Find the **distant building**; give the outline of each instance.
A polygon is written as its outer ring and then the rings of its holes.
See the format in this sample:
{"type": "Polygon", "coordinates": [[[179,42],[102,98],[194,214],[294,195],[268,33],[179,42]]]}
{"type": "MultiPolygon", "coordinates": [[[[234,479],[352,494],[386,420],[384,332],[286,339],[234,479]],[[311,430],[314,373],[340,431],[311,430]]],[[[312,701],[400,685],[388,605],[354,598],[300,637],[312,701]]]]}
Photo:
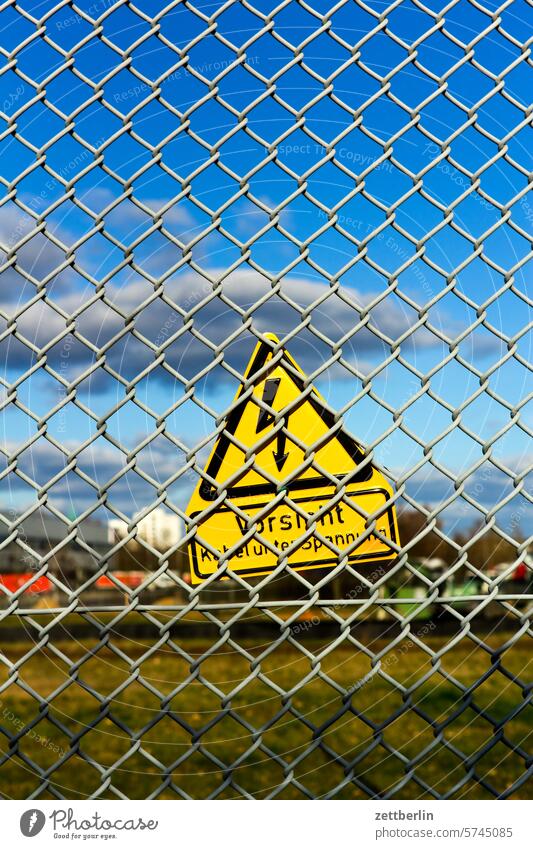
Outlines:
{"type": "Polygon", "coordinates": [[[5,574],[31,573],[39,568],[43,558],[47,558],[49,573],[60,575],[70,580],[79,579],[97,569],[99,557],[109,549],[108,533],[106,525],[98,521],[87,519],[79,523],[76,536],[63,546],[57,547],[72,532],[72,525],[64,522],[44,509],[37,509],[19,523],[19,517],[12,517],[10,527],[0,522],[0,543],[4,542],[0,559],[0,573],[5,574]],[[57,550],[52,557],[47,557],[52,550],[57,550]],[[14,526],[18,528],[14,538],[14,526]]]}
{"type": "MultiPolygon", "coordinates": [[[[137,522],[137,535],[146,541],[149,545],[158,550],[167,550],[177,542],[183,534],[183,524],[179,517],[160,508],[155,508],[146,516],[137,522]]],[[[109,523],[110,541],[115,541],[127,535],[127,523],[118,519],[111,519],[109,523]]],[[[134,516],[133,522],[137,521],[134,516]]]]}

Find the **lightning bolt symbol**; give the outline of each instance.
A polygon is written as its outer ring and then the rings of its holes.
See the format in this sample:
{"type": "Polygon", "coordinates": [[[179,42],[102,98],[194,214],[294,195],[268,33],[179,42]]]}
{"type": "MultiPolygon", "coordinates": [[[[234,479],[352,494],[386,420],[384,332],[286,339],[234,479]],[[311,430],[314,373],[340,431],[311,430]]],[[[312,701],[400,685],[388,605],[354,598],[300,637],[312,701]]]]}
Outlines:
{"type": "MultiPolygon", "coordinates": [[[[285,451],[286,445],[286,434],[280,430],[277,435],[277,441],[276,450],[273,455],[277,469],[281,472],[289,453],[285,451]]],[[[272,407],[279,388],[280,378],[274,378],[265,380],[262,399],[265,405],[272,407]]],[[[257,434],[273,423],[275,418],[273,414],[261,409],[259,415],[256,430],[257,434]]],[[[288,418],[284,425],[288,426],[288,418]]]]}
{"type": "Polygon", "coordinates": [[[31,832],[37,820],[37,812],[33,811],[30,817],[29,821],[29,825],[28,832],[31,832]]]}

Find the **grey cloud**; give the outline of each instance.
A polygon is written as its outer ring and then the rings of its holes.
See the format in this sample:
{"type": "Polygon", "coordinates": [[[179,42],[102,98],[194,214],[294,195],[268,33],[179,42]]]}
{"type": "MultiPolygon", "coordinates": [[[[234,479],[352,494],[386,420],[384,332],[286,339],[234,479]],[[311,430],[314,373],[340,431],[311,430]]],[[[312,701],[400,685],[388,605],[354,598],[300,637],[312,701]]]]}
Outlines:
{"type": "MultiPolygon", "coordinates": [[[[513,479],[488,461],[468,477],[465,486],[465,492],[486,510],[490,510],[515,489],[513,479]]],[[[437,507],[452,495],[455,489],[455,480],[451,480],[431,465],[427,464],[407,480],[406,492],[420,504],[433,508],[437,507]]],[[[533,505],[523,496],[518,494],[498,511],[496,517],[497,525],[503,530],[516,537],[517,533],[524,533],[533,518],[533,505]]],[[[465,499],[458,497],[440,516],[446,529],[470,525],[483,518],[483,514],[468,504],[465,499]]],[[[514,473],[522,472],[530,468],[527,456],[511,456],[499,459],[514,473]]]]}
{"type": "MultiPolygon", "coordinates": [[[[57,474],[66,468],[67,461],[62,453],[56,449],[44,438],[19,455],[18,468],[42,488],[57,474]]],[[[125,455],[101,439],[78,456],[76,468],[88,475],[98,487],[102,487],[125,467],[125,455]]],[[[124,475],[108,489],[110,503],[130,517],[157,499],[157,490],[133,470],[124,475]]],[[[98,498],[98,491],[71,470],[59,480],[48,492],[49,502],[69,515],[72,509],[78,514],[94,505],[98,498]]],[[[158,483],[164,480],[184,463],[183,454],[168,440],[160,436],[138,454],[138,465],[158,483]]],[[[28,495],[28,487],[14,474],[9,474],[3,481],[3,500],[5,504],[13,501],[18,494],[28,495]]],[[[194,483],[190,474],[186,473],[171,489],[169,495],[180,507],[184,507],[194,483]]],[[[65,440],[66,449],[73,452],[77,447],[72,440],[65,440]]],[[[142,435],[129,444],[141,442],[142,435]]],[[[100,508],[94,515],[103,515],[100,508]]],[[[2,456],[2,469],[5,465],[5,460],[2,456]]]]}
{"type": "MultiPolygon", "coordinates": [[[[292,277],[282,281],[281,295],[272,293],[270,281],[251,271],[237,271],[223,282],[222,297],[214,298],[197,310],[192,318],[194,331],[207,340],[207,345],[189,329],[166,348],[166,361],[188,380],[213,360],[212,347],[221,346],[230,334],[243,327],[240,311],[250,310],[255,328],[261,332],[275,332],[282,337],[301,323],[303,310],[322,298],[329,291],[325,283],[292,277]],[[262,299],[267,299],[257,308],[253,307],[262,299]]],[[[115,305],[127,316],[134,315],[153,290],[146,282],[137,279],[106,287],[106,295],[111,307],[99,300],[84,310],[76,320],[76,329],[95,346],[100,349],[124,328],[124,319],[111,306],[115,305]]],[[[322,334],[336,343],[360,321],[360,312],[331,291],[328,298],[312,309],[312,324],[322,334]]],[[[135,316],[135,328],[159,348],[185,324],[180,314],[159,297],[135,316]]],[[[66,323],[49,306],[38,302],[18,319],[18,329],[40,349],[66,330],[66,323]]],[[[108,350],[106,361],[126,379],[131,379],[154,360],[148,346],[128,332],[108,350]]],[[[74,337],[61,339],[49,352],[49,364],[70,377],[80,374],[95,358],[89,347],[74,337]]],[[[372,309],[371,320],[380,332],[394,339],[416,323],[416,315],[390,296],[372,309]]],[[[172,279],[164,288],[164,295],[189,314],[211,290],[211,285],[193,271],[172,279]]],[[[363,327],[343,347],[343,357],[363,368],[384,358],[390,350],[369,328],[363,327]]],[[[331,357],[331,349],[307,328],[290,341],[290,350],[306,371],[311,372],[331,357]]],[[[247,331],[225,349],[225,357],[232,366],[242,372],[254,341],[253,335],[247,331]]],[[[58,297],[55,302],[69,315],[82,306],[95,293],[88,286],[58,297]]],[[[5,356],[8,365],[14,368],[27,367],[28,353],[18,342],[8,345],[5,356]]],[[[438,342],[428,330],[420,329],[405,344],[406,348],[427,349],[438,342]]],[[[362,305],[369,303],[373,296],[346,289],[345,293],[354,301],[362,305]]],[[[218,369],[217,382],[225,376],[224,370],[218,369]]],[[[92,391],[98,391],[98,385],[93,382],[92,391]]],[[[164,372],[160,369],[158,376],[164,380],[164,372]]],[[[335,376],[340,378],[341,372],[337,368],[335,376]]]]}
{"type": "MultiPolygon", "coordinates": [[[[220,297],[214,298],[194,313],[192,327],[165,348],[166,361],[188,381],[213,361],[212,347],[222,347],[229,335],[242,329],[241,310],[250,316],[257,332],[273,331],[282,337],[301,324],[303,311],[317,301],[321,302],[310,310],[313,327],[327,338],[337,343],[360,322],[360,311],[342,300],[326,283],[293,274],[282,280],[280,295],[272,293],[270,281],[251,269],[240,269],[223,280],[220,297]]],[[[153,291],[150,285],[127,267],[106,286],[106,298],[128,316],[135,315],[135,329],[160,347],[183,326],[182,316],[160,297],[137,315],[137,311],[153,291]]],[[[39,350],[66,333],[66,321],[42,301],[25,311],[16,322],[19,330],[39,350]]],[[[124,318],[100,300],[83,310],[76,321],[76,330],[99,349],[124,329],[124,318]]],[[[129,331],[107,351],[106,362],[129,381],[153,361],[153,352],[129,331]]],[[[370,322],[385,336],[394,340],[413,328],[419,317],[392,292],[370,312],[370,322]]],[[[94,288],[72,269],[66,269],[49,283],[46,295],[70,316],[94,297],[94,288]]],[[[389,345],[365,326],[341,346],[344,359],[365,373],[390,354],[389,345]]],[[[70,380],[87,370],[96,357],[90,346],[73,337],[60,339],[48,354],[48,363],[70,380]]],[[[38,280],[52,273],[64,259],[64,253],[39,233],[17,252],[17,262],[38,280]]],[[[189,314],[211,290],[211,284],[191,269],[169,278],[163,294],[189,314]]],[[[290,350],[308,373],[314,371],[331,358],[331,347],[306,328],[290,341],[290,350]]],[[[36,293],[34,287],[12,268],[5,273],[1,306],[7,315],[12,315],[36,293]]],[[[0,214],[0,240],[6,247],[17,243],[33,226],[33,222],[12,204],[0,214]]],[[[34,361],[35,354],[11,335],[0,346],[0,356],[5,368],[21,373],[34,361]]],[[[230,345],[224,348],[225,361],[242,373],[254,343],[254,336],[246,330],[230,345]]],[[[425,327],[412,332],[402,344],[403,351],[416,353],[443,347],[441,342],[425,327]]],[[[152,258],[158,268],[168,269],[176,260],[177,249],[170,241],[162,239],[152,258]]],[[[496,339],[473,336],[463,345],[474,357],[490,354],[497,344],[496,339]]],[[[123,228],[134,227],[144,216],[128,200],[115,212],[123,228]]],[[[463,324],[436,309],[432,321],[440,322],[447,335],[461,332],[463,324]]],[[[105,208],[114,197],[108,188],[100,187],[89,190],[90,205],[105,208]]],[[[101,393],[109,381],[99,369],[81,388],[92,393],[101,393]]],[[[363,308],[379,295],[344,287],[342,292],[363,308]]],[[[177,229],[192,225],[188,211],[174,207],[166,214],[177,229]]],[[[103,265],[102,243],[91,249],[86,245],[82,253],[96,268],[103,265]]],[[[206,389],[214,389],[229,377],[223,368],[216,368],[206,383],[206,389]]],[[[336,364],[328,371],[329,379],[351,378],[350,373],[336,364]]],[[[159,368],[153,379],[168,381],[165,371],[159,368]]],[[[223,270],[210,269],[211,280],[223,277],[223,270]]],[[[71,245],[76,237],[65,232],[62,241],[71,245]]],[[[160,208],[161,200],[146,201],[154,210],[160,208]]],[[[6,324],[0,319],[0,331],[6,324]]]]}

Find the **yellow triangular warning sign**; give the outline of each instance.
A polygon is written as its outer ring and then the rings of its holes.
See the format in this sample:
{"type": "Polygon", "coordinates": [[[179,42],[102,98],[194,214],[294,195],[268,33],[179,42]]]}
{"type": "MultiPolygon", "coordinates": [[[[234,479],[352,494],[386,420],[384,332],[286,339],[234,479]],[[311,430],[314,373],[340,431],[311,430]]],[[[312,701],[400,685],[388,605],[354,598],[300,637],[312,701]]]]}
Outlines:
{"type": "Polygon", "coordinates": [[[392,495],[392,488],[383,475],[367,462],[362,448],[343,429],[316,389],[306,383],[305,375],[273,334],[266,334],[267,342],[258,343],[245,373],[244,380],[206,466],[204,476],[195,489],[187,509],[195,535],[188,547],[192,582],[198,584],[219,570],[224,574],[229,570],[246,576],[266,574],[285,562],[297,570],[336,566],[344,559],[350,562],[391,559],[396,553],[387,542],[399,542],[394,506],[386,504],[392,495]],[[369,534],[366,516],[377,513],[377,522],[369,534]]]}

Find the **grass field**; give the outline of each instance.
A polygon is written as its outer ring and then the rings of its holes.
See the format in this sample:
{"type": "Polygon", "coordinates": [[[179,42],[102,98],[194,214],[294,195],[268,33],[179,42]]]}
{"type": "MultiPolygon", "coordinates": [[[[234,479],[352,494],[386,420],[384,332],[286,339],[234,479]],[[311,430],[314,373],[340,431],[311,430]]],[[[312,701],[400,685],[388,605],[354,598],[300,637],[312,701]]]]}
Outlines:
{"type": "MultiPolygon", "coordinates": [[[[339,798],[368,798],[368,793],[350,779],[355,776],[372,792],[397,798],[431,798],[424,785],[457,798],[494,798],[490,788],[502,795],[526,773],[525,760],[504,742],[531,751],[532,708],[519,685],[491,666],[491,655],[464,638],[442,657],[440,668],[466,689],[483,676],[487,676],[474,692],[465,691],[440,673],[423,650],[411,642],[400,643],[381,657],[382,673],[360,684],[372,669],[368,657],[345,642],[323,658],[320,667],[330,682],[313,675],[309,659],[299,649],[284,644],[261,661],[262,680],[250,676],[250,663],[227,642],[193,668],[193,682],[189,660],[164,644],[139,664],[138,660],[153,646],[153,640],[115,638],[94,657],[80,663],[96,641],[89,638],[53,641],[62,658],[45,647],[23,663],[17,676],[2,665],[0,685],[12,681],[0,694],[1,753],[0,792],[4,798],[52,798],[51,786],[66,798],[82,798],[98,793],[103,798],[117,798],[117,792],[132,798],[178,798],[170,782],[194,798],[205,798],[223,788],[219,798],[266,797],[281,787],[276,798],[304,798],[309,794],[339,798]],[[61,761],[50,775],[50,786],[41,790],[32,762],[44,770],[61,761]],[[391,676],[411,692],[406,699],[385,676],[391,676]],[[169,699],[171,714],[156,722],[159,710],[169,699]],[[354,691],[351,700],[344,701],[334,685],[354,691]],[[263,727],[263,750],[253,731],[263,727]],[[277,689],[294,691],[290,699],[284,699],[277,689]],[[243,725],[227,714],[229,707],[243,720],[243,725]],[[10,750],[8,736],[21,738],[10,750]],[[478,709],[488,712],[493,722],[479,716],[478,709]],[[68,735],[78,735],[72,752],[68,735]],[[60,722],[67,733],[60,731],[50,719],[60,722]],[[125,682],[132,672],[138,680],[125,682]],[[290,709],[305,717],[303,722],[290,709]]],[[[530,679],[530,648],[522,638],[501,656],[504,668],[525,683],[530,679]]],[[[3,643],[3,656],[16,665],[32,646],[29,642],[3,643]]],[[[213,645],[199,639],[179,643],[191,659],[198,660],[213,645]]],[[[531,798],[533,785],[531,777],[511,793],[511,798],[531,798]]],[[[431,634],[423,640],[435,652],[443,648],[447,639],[431,634]]],[[[255,658],[269,647],[258,645],[244,639],[239,642],[255,658]]],[[[325,646],[310,638],[301,644],[316,656],[325,646]]],[[[497,633],[492,646],[503,645],[512,634],[497,633]]],[[[373,640],[373,653],[387,648],[384,640],[373,640]]]]}

